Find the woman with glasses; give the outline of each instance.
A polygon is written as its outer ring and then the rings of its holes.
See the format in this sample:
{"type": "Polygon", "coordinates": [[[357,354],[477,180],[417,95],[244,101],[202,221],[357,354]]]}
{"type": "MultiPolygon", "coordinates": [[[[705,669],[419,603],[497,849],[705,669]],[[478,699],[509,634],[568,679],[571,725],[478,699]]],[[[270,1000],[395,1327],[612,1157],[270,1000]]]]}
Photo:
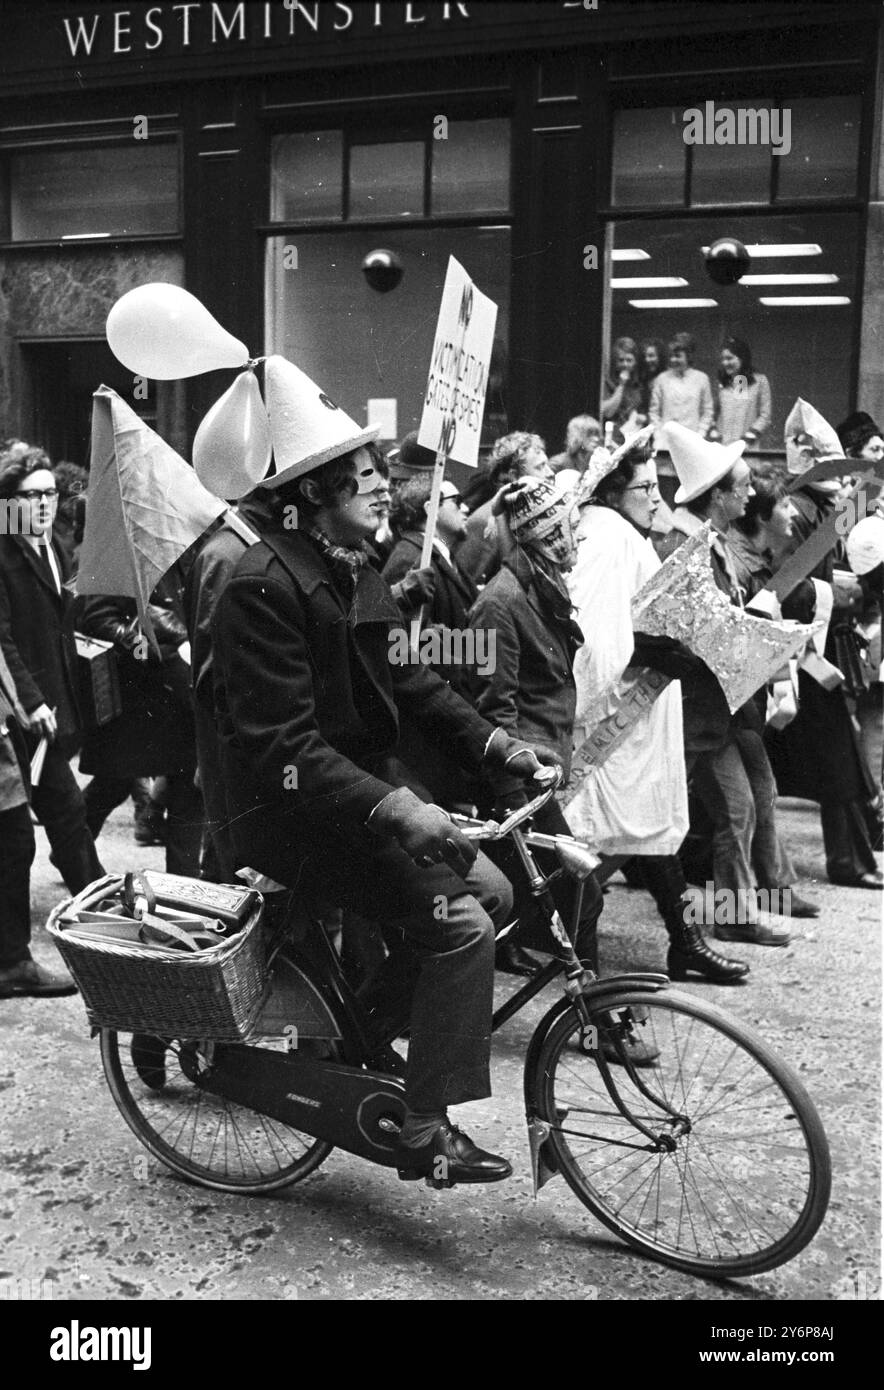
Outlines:
{"type": "MultiPolygon", "coordinates": [[[[748,973],[748,966],[710,950],[698,929],[692,903],[677,855],[688,828],[688,816],[681,683],[676,678],[640,717],[602,765],[591,769],[565,811],[575,834],[587,839],[600,853],[611,856],[640,856],[641,877],[654,898],[670,938],[667,967],[672,979],[686,979],[689,971],[715,983],[735,983],[748,973]]],[[[660,499],[653,456],[648,445],[637,443],[595,487],[581,518],[576,562],[568,583],[585,641],[573,664],[578,696],[574,740],[579,745],[605,717],[611,714],[632,683],[635,645],[631,615],[632,597],[661,566],[648,535],[660,499]]],[[[689,678],[703,664],[682,649],[670,655],[689,678]]]]}
{"type": "Polygon", "coordinates": [[[87,826],[85,803],[68,762],[80,745],[80,719],[76,695],[76,656],[71,607],[74,599],[65,586],[70,574],[70,560],[52,535],[58,500],[57,483],[48,458],[41,449],[17,443],[0,455],[0,645],[28,719],[28,757],[32,757],[41,739],[47,739],[46,757],[39,783],[32,788],[31,804],[51,843],[52,859],[73,895],[104,873],[87,826]]]}

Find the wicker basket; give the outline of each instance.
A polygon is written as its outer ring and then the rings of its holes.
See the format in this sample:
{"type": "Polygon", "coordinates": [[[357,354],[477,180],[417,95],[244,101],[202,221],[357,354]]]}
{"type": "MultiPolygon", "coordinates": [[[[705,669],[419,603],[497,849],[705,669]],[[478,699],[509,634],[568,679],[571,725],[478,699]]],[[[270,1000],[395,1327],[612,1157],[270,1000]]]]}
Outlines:
{"type": "Polygon", "coordinates": [[[123,887],[123,878],[110,875],[92,884],[74,899],[63,902],[53,910],[46,925],[83,997],[89,1019],[94,1026],[149,1033],[164,1037],[238,1041],[249,1034],[269,988],[264,936],[261,927],[263,903],[258,895],[256,907],[239,932],[207,950],[170,956],[145,946],[124,942],[75,940],[65,931],[62,916],[73,926],[77,913],[117,894],[123,887]]]}

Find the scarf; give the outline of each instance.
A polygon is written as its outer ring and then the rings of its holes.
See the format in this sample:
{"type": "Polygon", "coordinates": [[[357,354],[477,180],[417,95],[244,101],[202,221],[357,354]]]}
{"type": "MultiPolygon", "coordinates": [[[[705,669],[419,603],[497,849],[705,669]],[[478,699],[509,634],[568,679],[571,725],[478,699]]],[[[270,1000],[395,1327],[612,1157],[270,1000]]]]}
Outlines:
{"type": "Polygon", "coordinates": [[[368,551],[362,546],[357,549],[337,545],[319,530],[312,528],[304,528],[307,533],[315,543],[329,565],[333,578],[349,601],[353,599],[360,571],[369,560],[368,551]]]}

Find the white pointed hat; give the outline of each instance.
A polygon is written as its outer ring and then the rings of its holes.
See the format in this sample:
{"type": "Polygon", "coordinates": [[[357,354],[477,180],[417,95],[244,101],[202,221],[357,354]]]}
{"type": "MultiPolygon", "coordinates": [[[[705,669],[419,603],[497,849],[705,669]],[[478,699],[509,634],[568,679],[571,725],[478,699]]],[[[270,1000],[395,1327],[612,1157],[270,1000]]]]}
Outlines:
{"type": "Polygon", "coordinates": [[[281,356],[275,355],[266,358],[264,375],[266,408],[270,423],[276,469],[275,474],[263,480],[263,487],[276,488],[305,474],[334,458],[350,452],[378,438],[380,426],[361,428],[304,373],[281,356]]]}
{"type": "Polygon", "coordinates": [[[836,431],[814,407],[799,396],[785,421],[784,430],[787,470],[793,477],[802,475],[823,460],[841,459],[845,458],[844,449],[836,431]]]}
{"type": "Polygon", "coordinates": [[[680,483],[674,499],[676,505],[684,505],[703,494],[724,478],[745,451],[746,441],[742,440],[726,445],[708,441],[698,433],[673,420],[657,428],[656,440],[668,449],[680,483]]]}

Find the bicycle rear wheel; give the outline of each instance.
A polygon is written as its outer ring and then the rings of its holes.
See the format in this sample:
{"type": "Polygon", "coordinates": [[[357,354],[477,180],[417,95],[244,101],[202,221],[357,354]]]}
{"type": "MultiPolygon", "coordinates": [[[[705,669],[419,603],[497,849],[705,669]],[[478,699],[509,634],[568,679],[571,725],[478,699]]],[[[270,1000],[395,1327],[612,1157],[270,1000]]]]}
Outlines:
{"type": "MultiPolygon", "coordinates": [[[[139,1071],[132,1056],[132,1035],[105,1028],[101,1033],[101,1055],[106,1078],[114,1100],[130,1127],[147,1149],[174,1172],[205,1187],[229,1192],[256,1193],[272,1191],[300,1181],[314,1171],[331,1153],[334,1145],[302,1133],[273,1118],[258,1113],[205,1090],[198,1084],[202,1071],[211,1064],[213,1048],[224,1045],[188,1040],[170,1040],[150,1054],[142,1048],[139,1071]]],[[[287,1038],[263,1037],[242,1045],[288,1051],[287,1038]]]]}
{"type": "Polygon", "coordinates": [[[581,1023],[571,1008],[553,1024],[539,1054],[533,1091],[540,1118],[550,1125],[549,1142],[566,1182],[598,1219],[630,1245],[681,1271],[719,1279],[762,1273],[790,1260],[812,1239],[826,1213],[831,1183],[830,1154],[821,1121],[798,1076],[751,1030],[713,1006],[684,993],[624,990],[590,1011],[593,1024],[611,1040],[632,1038],[659,1050],[657,1061],[630,1076],[625,1066],[606,1067],[604,1059],[581,1050],[581,1023]],[[626,1108],[653,1133],[648,1139],[623,1112],[626,1108]],[[620,1103],[611,1097],[605,1071],[620,1103]]]}

